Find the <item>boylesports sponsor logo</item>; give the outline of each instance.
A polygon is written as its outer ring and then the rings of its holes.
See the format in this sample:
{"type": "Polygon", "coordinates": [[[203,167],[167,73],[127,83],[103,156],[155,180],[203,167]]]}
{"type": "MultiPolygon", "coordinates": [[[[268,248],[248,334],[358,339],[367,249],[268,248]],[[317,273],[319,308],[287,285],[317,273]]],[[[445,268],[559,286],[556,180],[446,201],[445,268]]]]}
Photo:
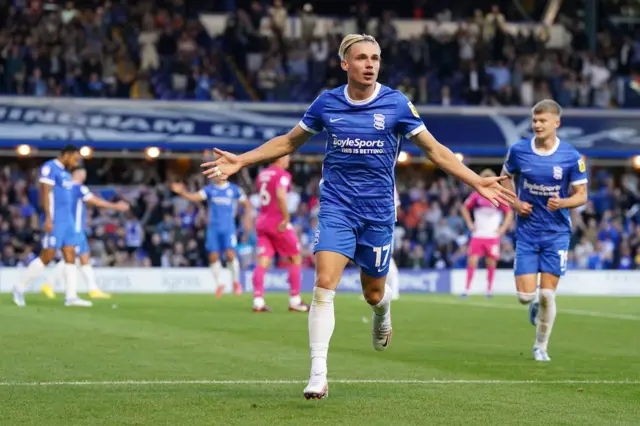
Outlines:
{"type": "Polygon", "coordinates": [[[525,179],[523,184],[523,188],[533,195],[546,196],[550,196],[559,193],[561,189],[561,185],[545,185],[532,183],[525,179]]]}
{"type": "Polygon", "coordinates": [[[333,141],[333,145],[343,148],[345,147],[358,148],[373,148],[375,147],[380,148],[384,147],[384,140],[379,139],[377,140],[365,140],[358,138],[353,139],[348,137],[345,139],[340,139],[334,134],[332,134],[333,141]]]}
{"type": "Polygon", "coordinates": [[[384,153],[385,141],[381,139],[373,140],[367,140],[359,138],[353,138],[347,137],[343,139],[338,138],[335,134],[331,134],[333,146],[340,148],[343,153],[356,154],[380,154],[384,153]]]}

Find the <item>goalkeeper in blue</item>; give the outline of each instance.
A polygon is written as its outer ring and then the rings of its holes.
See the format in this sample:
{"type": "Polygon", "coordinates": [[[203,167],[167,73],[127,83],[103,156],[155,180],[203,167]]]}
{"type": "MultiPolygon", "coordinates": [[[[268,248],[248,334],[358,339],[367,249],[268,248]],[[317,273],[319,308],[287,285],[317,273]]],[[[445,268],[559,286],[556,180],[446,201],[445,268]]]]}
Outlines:
{"type": "Polygon", "coordinates": [[[319,224],[315,234],[316,279],[308,321],[311,362],[310,379],[303,392],[306,399],[320,399],[328,396],[327,365],[328,348],[335,324],[334,309],[334,295],[345,268],[351,259],[360,267],[364,298],[372,308],[372,336],[374,349],[381,352],[389,346],[392,332],[390,308],[392,289],[385,284],[389,268],[396,211],[394,200],[395,166],[401,147],[401,136],[412,140],[440,168],[471,186],[495,205],[501,203],[512,204],[516,194],[499,184],[507,176],[482,178],[468,168],[446,147],[440,144],[426,128],[414,106],[402,93],[377,83],[381,60],[380,46],[372,36],[354,34],[345,36],[339,48],[342,68],[348,75],[347,85],[323,92],[308,109],[301,121],[288,134],[276,137],[257,148],[241,155],[215,150],[220,156],[217,160],[202,164],[208,177],[225,179],[243,167],[274,160],[294,152],[316,133],[326,130],[327,138],[320,190],[319,224]]]}
{"type": "Polygon", "coordinates": [[[503,175],[512,177],[514,181],[508,180],[503,184],[512,191],[514,182],[519,196],[512,208],[517,212],[516,229],[516,257],[514,266],[515,280],[519,301],[523,304],[529,304],[530,321],[537,328],[533,349],[533,356],[536,361],[551,361],[546,349],[556,316],[556,290],[561,276],[565,275],[571,234],[570,209],[584,205],[587,200],[587,179],[586,166],[581,156],[573,146],[558,139],[556,131],[560,125],[561,108],[554,100],[543,100],[534,106],[532,112],[532,128],[535,135],[533,139],[516,142],[510,149],[503,168],[503,175]],[[538,274],[540,278],[540,288],[537,292],[538,274]]]}

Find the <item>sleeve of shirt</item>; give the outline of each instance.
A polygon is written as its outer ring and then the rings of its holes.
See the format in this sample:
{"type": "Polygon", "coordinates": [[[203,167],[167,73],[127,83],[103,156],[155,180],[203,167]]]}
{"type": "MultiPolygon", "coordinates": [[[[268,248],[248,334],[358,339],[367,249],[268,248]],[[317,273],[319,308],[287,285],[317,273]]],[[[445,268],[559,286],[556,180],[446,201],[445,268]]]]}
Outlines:
{"type": "Polygon", "coordinates": [[[315,99],[315,100],[309,107],[298,125],[307,132],[315,135],[324,129],[324,124],[322,118],[322,111],[323,111],[326,99],[326,91],[325,91],[315,99]]]}
{"type": "Polygon", "coordinates": [[[407,139],[409,139],[427,129],[423,122],[414,106],[404,94],[398,94],[397,115],[397,130],[407,139]]]}
{"type": "Polygon", "coordinates": [[[581,155],[576,151],[575,154],[575,158],[570,170],[570,183],[575,186],[577,185],[586,184],[588,181],[587,171],[586,164],[581,155]]]}
{"type": "Polygon", "coordinates": [[[464,206],[469,210],[472,210],[476,203],[477,198],[477,194],[476,192],[472,192],[467,198],[464,202],[464,206]]]}
{"type": "Polygon", "coordinates": [[[202,200],[206,200],[209,199],[210,190],[210,186],[205,186],[199,191],[198,192],[198,193],[202,199],[202,200]]]}
{"type": "Polygon", "coordinates": [[[519,173],[520,168],[518,164],[517,157],[513,145],[509,150],[506,157],[505,162],[503,166],[503,170],[510,176],[516,173],[519,173]]]}
{"type": "Polygon", "coordinates": [[[84,185],[80,185],[79,187],[80,195],[83,201],[86,201],[94,197],[94,194],[90,191],[88,187],[84,185]]]}
{"type": "Polygon", "coordinates": [[[56,177],[55,175],[55,171],[50,164],[45,163],[40,169],[40,173],[39,182],[50,186],[54,186],[56,177]]]}
{"type": "Polygon", "coordinates": [[[291,184],[291,176],[287,174],[283,174],[279,179],[278,183],[278,187],[288,190],[291,184]]]}

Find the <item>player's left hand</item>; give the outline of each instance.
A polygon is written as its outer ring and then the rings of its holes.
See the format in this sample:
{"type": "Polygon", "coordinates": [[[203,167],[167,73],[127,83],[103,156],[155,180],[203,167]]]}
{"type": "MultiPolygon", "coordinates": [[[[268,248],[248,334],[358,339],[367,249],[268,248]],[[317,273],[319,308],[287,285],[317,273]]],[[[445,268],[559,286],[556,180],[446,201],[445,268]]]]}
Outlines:
{"type": "Polygon", "coordinates": [[[229,152],[220,150],[214,147],[214,153],[219,157],[214,161],[206,162],[201,164],[201,167],[207,169],[201,173],[208,178],[213,179],[217,178],[221,180],[226,180],[230,176],[238,172],[242,168],[242,164],[238,156],[229,152]]]}
{"type": "Polygon", "coordinates": [[[501,204],[507,206],[511,206],[516,200],[516,194],[501,185],[500,182],[510,178],[507,176],[498,176],[496,177],[486,177],[480,178],[479,182],[474,189],[483,197],[488,200],[497,207],[501,204]]]}
{"type": "Polygon", "coordinates": [[[547,208],[551,211],[556,211],[563,208],[562,203],[563,199],[559,197],[559,193],[555,193],[548,199],[547,208]]]}

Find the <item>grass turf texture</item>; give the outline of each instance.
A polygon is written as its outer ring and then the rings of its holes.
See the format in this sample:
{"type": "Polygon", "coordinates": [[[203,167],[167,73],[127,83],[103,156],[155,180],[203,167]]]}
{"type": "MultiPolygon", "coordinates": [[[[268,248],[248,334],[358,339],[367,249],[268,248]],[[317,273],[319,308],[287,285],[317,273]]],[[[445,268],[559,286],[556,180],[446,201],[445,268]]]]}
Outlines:
{"type": "Polygon", "coordinates": [[[208,425],[296,424],[350,425],[477,424],[638,424],[640,417],[640,299],[558,297],[558,315],[549,346],[552,363],[535,363],[530,355],[535,329],[528,322],[526,308],[518,305],[514,297],[498,297],[489,301],[475,296],[463,301],[451,296],[402,295],[402,300],[392,303],[394,340],[385,353],[376,353],[371,346],[371,309],[354,294],[339,294],[336,299],[336,326],[329,353],[330,398],[320,401],[306,401],[301,394],[309,374],[307,315],[287,312],[287,295],[266,296],[273,314],[252,314],[249,296],[227,296],[218,300],[208,295],[117,295],[112,301],[98,301],[93,309],[64,308],[60,299],[51,302],[38,295],[27,295],[28,308],[20,309],[10,304],[10,295],[4,295],[0,306],[2,354],[0,358],[0,423],[10,425],[113,425],[117,424],[208,425]],[[334,380],[388,380],[384,383],[330,383],[334,380]],[[31,382],[61,382],[65,384],[35,385],[31,382]],[[420,380],[424,383],[407,383],[402,380],[420,380]],[[243,380],[269,383],[235,383],[243,380]],[[209,383],[181,382],[204,380],[209,383]],[[573,380],[593,383],[568,383],[573,380]]]}

